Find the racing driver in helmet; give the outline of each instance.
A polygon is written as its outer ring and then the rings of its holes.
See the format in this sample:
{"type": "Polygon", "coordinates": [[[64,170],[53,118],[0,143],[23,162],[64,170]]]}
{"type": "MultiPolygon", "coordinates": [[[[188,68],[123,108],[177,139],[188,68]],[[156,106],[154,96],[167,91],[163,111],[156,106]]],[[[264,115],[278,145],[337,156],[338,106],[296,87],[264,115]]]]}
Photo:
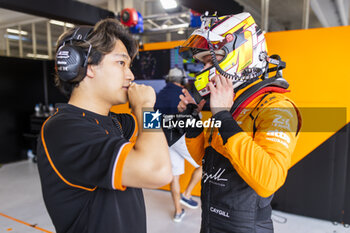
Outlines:
{"type": "Polygon", "coordinates": [[[278,55],[268,56],[266,43],[263,33],[249,13],[242,13],[222,17],[202,15],[202,27],[196,30],[192,34],[179,49],[180,55],[186,59],[194,58],[204,64],[203,70],[196,75],[195,86],[202,101],[195,101],[187,91],[183,90],[178,107],[179,111],[194,116],[198,120],[198,114],[207,100],[210,104],[212,119],[221,122],[221,126],[216,128],[186,128],[186,144],[191,155],[197,163],[203,165],[203,170],[201,192],[202,212],[201,233],[233,232],[238,233],[273,233],[273,226],[271,218],[271,201],[275,192],[284,184],[301,125],[301,120],[299,112],[292,100],[285,96],[289,85],[282,75],[282,70],[286,66],[278,55]]]}

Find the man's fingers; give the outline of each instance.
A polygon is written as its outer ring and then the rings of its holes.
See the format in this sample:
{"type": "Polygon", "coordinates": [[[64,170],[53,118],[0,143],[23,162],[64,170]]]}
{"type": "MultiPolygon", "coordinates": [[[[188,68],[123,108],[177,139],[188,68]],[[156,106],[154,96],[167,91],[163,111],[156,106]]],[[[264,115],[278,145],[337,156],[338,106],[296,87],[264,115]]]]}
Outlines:
{"type": "Polygon", "coordinates": [[[209,82],[207,85],[209,88],[211,93],[215,92],[216,90],[216,89],[213,84],[214,83],[209,82]]]}
{"type": "Polygon", "coordinates": [[[191,95],[188,91],[187,89],[182,89],[183,94],[184,94],[183,98],[180,97],[180,99],[185,101],[186,104],[191,103],[197,104],[195,102],[195,101],[191,95]]]}
{"type": "Polygon", "coordinates": [[[182,89],[183,94],[184,92],[185,97],[191,97],[191,96],[187,89],[183,88],[185,89],[182,89]]]}
{"type": "Polygon", "coordinates": [[[186,105],[182,102],[179,103],[177,109],[178,107],[179,112],[183,112],[186,108],[186,105]]]}
{"type": "Polygon", "coordinates": [[[218,85],[219,82],[218,81],[217,84],[217,89],[225,88],[226,90],[226,88],[231,89],[233,88],[232,80],[223,76],[220,75],[220,79],[219,77],[220,84],[218,85]]]}
{"type": "Polygon", "coordinates": [[[202,99],[198,105],[198,109],[200,109],[201,110],[205,104],[206,102],[206,100],[202,99]]]}
{"type": "Polygon", "coordinates": [[[220,79],[223,85],[223,86],[227,86],[228,83],[227,82],[228,78],[224,77],[225,76],[220,76],[220,79]]]}
{"type": "Polygon", "coordinates": [[[232,80],[228,78],[225,78],[226,86],[230,87],[231,89],[233,85],[232,83],[232,80]]]}
{"type": "Polygon", "coordinates": [[[223,76],[219,77],[222,79],[220,79],[221,81],[223,86],[226,87],[230,84],[228,83],[229,79],[223,76]]]}
{"type": "Polygon", "coordinates": [[[182,101],[187,105],[189,103],[185,96],[184,95],[180,95],[179,97],[181,101],[182,101]]]}
{"type": "Polygon", "coordinates": [[[223,76],[219,75],[216,75],[215,78],[216,88],[220,89],[221,88],[223,84],[221,78],[223,76]]]}
{"type": "Polygon", "coordinates": [[[228,85],[230,88],[233,88],[233,84],[231,79],[227,79],[228,85]]]}

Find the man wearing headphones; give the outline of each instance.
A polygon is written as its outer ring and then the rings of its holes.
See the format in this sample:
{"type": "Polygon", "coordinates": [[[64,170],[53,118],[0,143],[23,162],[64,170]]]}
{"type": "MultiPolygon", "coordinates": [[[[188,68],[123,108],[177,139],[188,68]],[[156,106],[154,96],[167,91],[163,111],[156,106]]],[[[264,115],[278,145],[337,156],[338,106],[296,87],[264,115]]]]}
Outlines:
{"type": "MultiPolygon", "coordinates": [[[[200,181],[202,173],[202,169],[192,158],[187,149],[185,139],[184,133],[178,132],[177,133],[171,130],[165,130],[165,134],[169,145],[169,150],[172,168],[173,178],[170,185],[172,197],[175,209],[173,221],[180,223],[185,215],[185,210],[181,208],[181,204],[193,209],[198,208],[198,203],[192,199],[191,194],[192,190],[199,181],[200,181]],[[192,165],[195,167],[187,187],[183,194],[180,194],[180,187],[179,178],[184,172],[185,159],[192,165]]],[[[178,114],[177,106],[179,101],[179,96],[182,92],[182,88],[187,84],[187,80],[185,70],[175,67],[169,70],[169,73],[166,77],[166,86],[158,93],[155,109],[159,109],[162,114],[178,114]]]]}
{"type": "Polygon", "coordinates": [[[56,105],[56,113],[43,124],[38,144],[38,165],[45,204],[57,232],[77,232],[81,233],[88,232],[104,233],[115,232],[123,233],[146,232],[146,224],[145,207],[141,188],[156,188],[169,183],[171,179],[171,167],[166,139],[162,133],[146,132],[137,129],[137,125],[142,126],[142,108],[153,108],[155,101],[155,93],[151,87],[132,83],[134,77],[130,69],[130,64],[138,49],[134,39],[116,19],[104,19],[92,27],[82,26],[68,31],[60,37],[57,44],[55,83],[69,98],[68,103],[56,105]],[[129,101],[132,111],[136,118],[128,114],[110,114],[109,109],[114,105],[123,104],[129,101]]]}

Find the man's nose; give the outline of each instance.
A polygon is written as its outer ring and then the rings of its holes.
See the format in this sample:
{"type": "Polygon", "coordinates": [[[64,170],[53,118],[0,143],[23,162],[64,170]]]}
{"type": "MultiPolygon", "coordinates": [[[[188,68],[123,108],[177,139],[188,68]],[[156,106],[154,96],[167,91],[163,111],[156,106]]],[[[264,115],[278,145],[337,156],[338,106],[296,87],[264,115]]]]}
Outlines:
{"type": "Polygon", "coordinates": [[[131,68],[128,68],[126,74],[126,79],[128,79],[132,81],[135,79],[135,78],[131,70],[129,69],[131,68]]]}

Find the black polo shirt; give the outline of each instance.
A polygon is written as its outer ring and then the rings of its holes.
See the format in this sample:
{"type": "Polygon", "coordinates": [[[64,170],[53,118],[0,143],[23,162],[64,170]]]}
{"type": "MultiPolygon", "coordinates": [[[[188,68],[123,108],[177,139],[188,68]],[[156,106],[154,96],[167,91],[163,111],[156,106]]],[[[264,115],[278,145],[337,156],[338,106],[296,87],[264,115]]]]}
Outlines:
{"type": "Polygon", "coordinates": [[[134,118],[128,114],[115,114],[108,116],[104,116],[67,104],[59,104],[57,108],[57,112],[43,124],[38,144],[38,165],[45,204],[57,232],[78,233],[142,233],[146,232],[146,219],[144,202],[142,190],[137,188],[123,187],[121,183],[121,177],[124,161],[135,142],[137,129],[134,118]]]}

